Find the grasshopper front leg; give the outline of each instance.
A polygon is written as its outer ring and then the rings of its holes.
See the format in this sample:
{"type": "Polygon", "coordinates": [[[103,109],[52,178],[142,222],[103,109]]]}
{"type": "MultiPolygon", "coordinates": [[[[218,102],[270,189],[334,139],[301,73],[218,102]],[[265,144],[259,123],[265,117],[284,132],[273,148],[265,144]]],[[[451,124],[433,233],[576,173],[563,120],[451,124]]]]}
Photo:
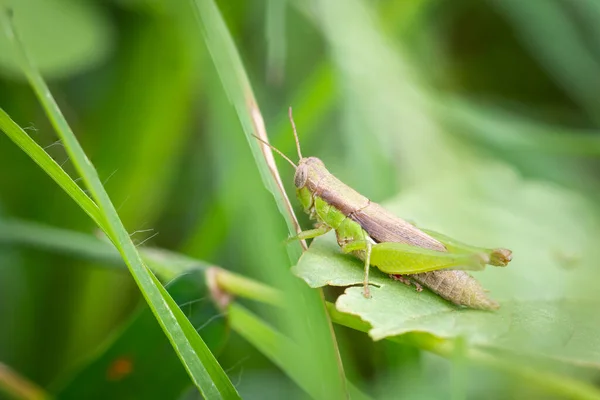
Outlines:
{"type": "Polygon", "coordinates": [[[317,227],[317,228],[309,230],[301,231],[296,235],[291,237],[286,241],[301,240],[312,239],[325,234],[329,232],[332,228],[328,225],[322,224],[317,227]]]}

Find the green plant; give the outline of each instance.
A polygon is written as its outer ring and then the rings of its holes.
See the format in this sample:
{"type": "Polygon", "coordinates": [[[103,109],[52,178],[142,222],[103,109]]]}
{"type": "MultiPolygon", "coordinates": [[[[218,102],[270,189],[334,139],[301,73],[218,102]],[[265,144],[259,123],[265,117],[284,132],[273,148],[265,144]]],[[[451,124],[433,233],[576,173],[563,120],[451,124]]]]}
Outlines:
{"type": "MultiPolygon", "coordinates": [[[[595,166],[598,140],[593,92],[597,42],[568,46],[577,40],[575,23],[548,2],[535,25],[518,18],[525,9],[515,3],[490,4],[508,14],[537,60],[570,96],[571,104],[555,93],[553,99],[576,110],[559,125],[547,114],[500,110],[498,104],[477,104],[459,91],[463,85],[476,93],[484,77],[506,74],[513,62],[482,67],[473,60],[470,75],[460,69],[461,60],[443,53],[440,30],[473,13],[493,22],[485,6],[465,1],[452,6],[433,1],[368,5],[360,0],[297,2],[288,10],[275,0],[262,4],[268,19],[269,82],[303,82],[295,86],[264,86],[244,32],[256,9],[221,5],[225,20],[212,0],[196,0],[184,4],[138,1],[118,5],[124,42],[115,54],[115,77],[91,76],[108,87],[76,87],[73,93],[90,93],[99,107],[74,107],[84,117],[72,119],[78,141],[62,114],[70,115],[68,103],[59,109],[46,84],[17,41],[10,59],[19,61],[62,145],[43,134],[29,134],[24,129],[36,106],[19,84],[2,83],[0,122],[0,129],[74,200],[105,236],[95,238],[92,226],[68,206],[64,196],[34,171],[12,146],[0,144],[1,162],[19,172],[1,174],[0,257],[0,315],[12,337],[0,333],[0,359],[39,384],[34,386],[8,369],[0,369],[0,387],[19,398],[83,398],[179,398],[192,385],[206,398],[282,398],[282,393],[317,398],[440,398],[548,396],[597,399],[597,349],[596,240],[599,235],[595,166]],[[385,205],[399,215],[481,246],[500,243],[514,250],[515,260],[508,268],[476,275],[503,305],[498,312],[460,310],[429,292],[418,293],[375,272],[371,278],[376,296],[368,301],[361,294],[361,263],[340,254],[331,236],[315,239],[308,250],[282,241],[309,223],[294,216],[298,205],[285,198],[291,171],[282,170],[282,179],[272,157],[250,135],[269,136],[285,153],[294,147],[283,110],[293,104],[305,147],[313,148],[343,180],[377,200],[392,196],[385,205]],[[46,305],[61,309],[50,315],[41,342],[27,327],[30,312],[46,305]],[[193,109],[202,115],[201,136],[189,135],[188,116],[197,85],[206,100],[193,109]],[[144,246],[145,220],[162,228],[155,247],[144,246]],[[556,26],[563,41],[550,48],[543,39],[548,26],[556,26]],[[29,275],[27,291],[19,290],[17,270],[29,275]],[[285,36],[309,43],[286,48],[285,36]],[[64,282],[76,282],[75,295],[63,287],[64,282]],[[131,312],[138,292],[146,301],[131,312]],[[127,270],[140,289],[130,290],[127,270]],[[574,118],[588,130],[567,126],[574,118]],[[73,166],[52,159],[68,156],[73,166]],[[249,367],[239,381],[240,363],[249,367]],[[561,54],[568,54],[576,61],[567,64],[561,54]],[[435,26],[436,14],[448,19],[435,26]],[[25,348],[35,355],[28,363],[25,348]]],[[[572,12],[597,15],[597,7],[584,0],[572,12]]],[[[15,40],[8,16],[1,14],[6,37],[15,40]]],[[[72,95],[67,86],[57,85],[58,99],[72,95]]],[[[48,130],[42,119],[35,119],[41,133],[48,130]]],[[[551,91],[543,80],[538,93],[551,91]]],[[[515,64],[531,74],[526,61],[515,64]]],[[[103,47],[95,59],[109,57],[103,47]]]]}

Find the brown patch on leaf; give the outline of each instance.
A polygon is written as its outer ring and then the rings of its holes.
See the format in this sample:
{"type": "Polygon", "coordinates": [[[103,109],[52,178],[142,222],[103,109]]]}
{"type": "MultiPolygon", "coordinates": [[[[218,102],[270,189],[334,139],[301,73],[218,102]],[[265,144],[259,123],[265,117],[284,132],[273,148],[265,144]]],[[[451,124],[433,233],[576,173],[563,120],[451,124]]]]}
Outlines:
{"type": "Polygon", "coordinates": [[[127,356],[123,356],[116,359],[111,363],[106,372],[106,376],[107,380],[112,381],[117,381],[121,380],[133,372],[133,361],[131,357],[127,356]]]}

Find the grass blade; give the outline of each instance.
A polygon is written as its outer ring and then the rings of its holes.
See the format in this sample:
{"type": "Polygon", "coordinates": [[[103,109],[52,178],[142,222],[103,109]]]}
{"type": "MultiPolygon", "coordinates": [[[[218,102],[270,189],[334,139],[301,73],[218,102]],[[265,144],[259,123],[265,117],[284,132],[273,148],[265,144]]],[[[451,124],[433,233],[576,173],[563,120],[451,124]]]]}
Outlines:
{"type": "Polygon", "coordinates": [[[144,264],[128,233],[122,223],[92,164],[85,154],[40,74],[27,57],[26,53],[13,28],[8,9],[1,9],[0,14],[0,21],[9,40],[12,44],[17,58],[47,115],[62,141],[70,158],[96,203],[105,223],[100,226],[120,252],[139,288],[194,383],[206,398],[240,398],[236,390],[223,370],[193,327],[157,279],[144,264]]]}
{"type": "MultiPolygon", "coordinates": [[[[204,33],[206,43],[222,81],[225,90],[234,106],[264,183],[274,196],[277,205],[286,222],[291,234],[297,233],[300,228],[284,189],[271,151],[266,145],[259,145],[253,134],[268,142],[263,120],[245,70],[233,40],[213,0],[190,0],[204,33]]],[[[321,385],[319,398],[347,398],[346,387],[346,380],[331,322],[327,314],[322,291],[313,292],[296,282],[292,290],[286,290],[291,304],[303,304],[307,315],[297,316],[298,310],[286,315],[291,326],[291,332],[303,350],[302,356],[307,368],[318,370],[322,374],[317,378],[321,385]],[[306,324],[306,320],[310,320],[311,324],[306,324]]],[[[300,255],[300,248],[296,243],[287,247],[291,260],[295,263],[300,255]]]]}
{"type": "Polygon", "coordinates": [[[26,134],[24,130],[15,123],[1,107],[0,109],[0,127],[10,139],[32,158],[34,162],[40,166],[93,220],[100,228],[104,229],[105,223],[103,216],[97,206],[70,177],[55,160],[50,157],[37,143],[26,134]]]}
{"type": "MultiPolygon", "coordinates": [[[[299,226],[278,174],[274,158],[270,149],[260,145],[252,135],[255,135],[268,142],[263,120],[246,73],[234,43],[216,6],[212,0],[190,0],[203,28],[207,44],[226,92],[234,105],[249,144],[265,185],[275,197],[277,205],[287,224],[290,232],[299,232],[299,226]]],[[[301,254],[295,245],[296,259],[301,254]]]]}

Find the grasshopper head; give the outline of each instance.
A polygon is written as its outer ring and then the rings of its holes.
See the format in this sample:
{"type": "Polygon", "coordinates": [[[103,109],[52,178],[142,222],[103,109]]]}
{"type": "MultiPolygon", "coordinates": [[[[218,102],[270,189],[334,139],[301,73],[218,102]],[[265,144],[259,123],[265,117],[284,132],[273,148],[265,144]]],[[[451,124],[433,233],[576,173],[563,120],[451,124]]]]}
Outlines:
{"type": "Polygon", "coordinates": [[[314,197],[313,192],[318,186],[319,182],[324,175],[328,173],[324,164],[321,160],[315,157],[307,157],[305,158],[301,158],[296,169],[294,179],[294,183],[297,189],[297,196],[305,211],[309,212],[313,206],[314,197]]]}
{"type": "Polygon", "coordinates": [[[313,208],[313,193],[318,188],[318,184],[324,176],[329,174],[323,162],[319,159],[315,157],[303,157],[302,155],[299,141],[292,115],[292,110],[290,106],[289,111],[289,116],[292,126],[298,154],[299,159],[298,166],[282,152],[261,138],[255,135],[252,135],[265,145],[269,147],[280,155],[296,169],[294,180],[295,185],[297,189],[297,196],[301,203],[305,211],[310,213],[313,208]]]}
{"type": "Polygon", "coordinates": [[[325,168],[324,163],[319,159],[315,157],[308,157],[300,159],[300,160],[294,176],[294,182],[297,189],[300,189],[306,186],[310,178],[314,179],[321,175],[320,171],[325,168]]]}

